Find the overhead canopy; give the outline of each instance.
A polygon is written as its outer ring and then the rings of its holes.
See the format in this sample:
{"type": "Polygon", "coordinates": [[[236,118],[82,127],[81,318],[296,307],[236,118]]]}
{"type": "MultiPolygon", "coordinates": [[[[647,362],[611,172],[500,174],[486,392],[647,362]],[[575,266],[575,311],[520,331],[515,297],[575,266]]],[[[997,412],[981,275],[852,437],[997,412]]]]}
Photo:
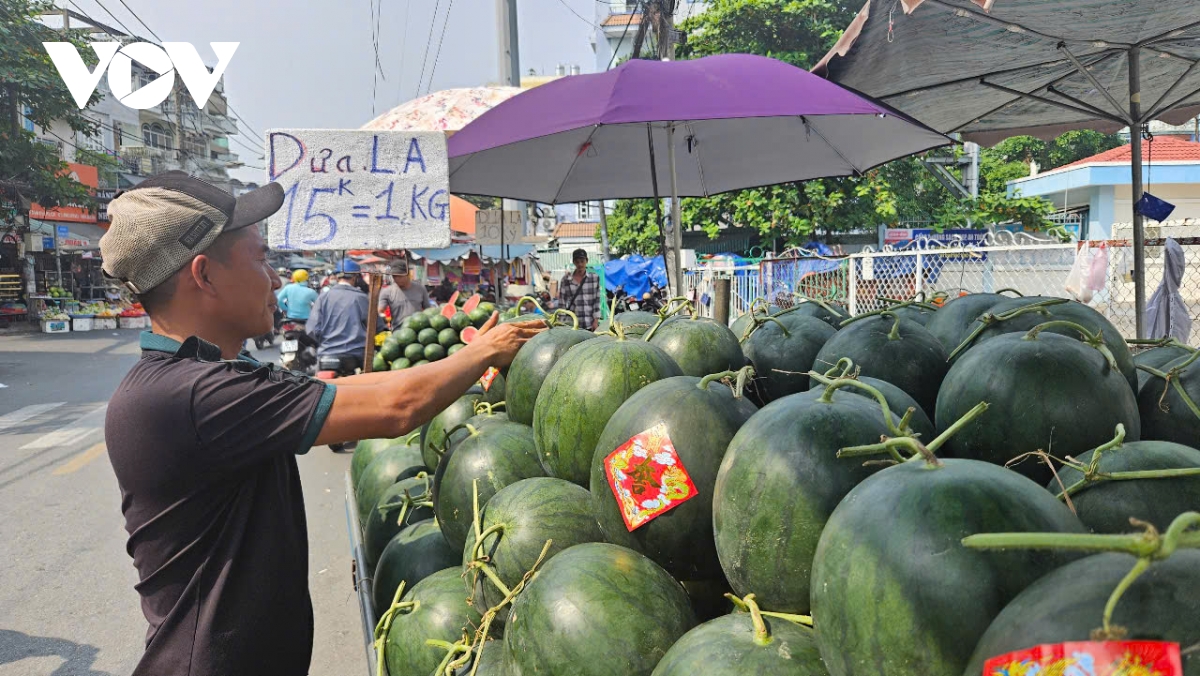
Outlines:
{"type": "MultiPolygon", "coordinates": [[[[961,133],[965,139],[989,145],[1012,135],[1030,134],[1047,139],[1073,129],[1088,128],[1109,132],[1131,127],[1133,204],[1142,198],[1141,126],[1156,118],[1175,125],[1200,114],[1200,14],[1193,0],[868,0],[837,44],[813,70],[841,84],[862,91],[944,133],[961,133]]],[[[1144,337],[1145,291],[1142,215],[1135,207],[1133,217],[1135,312],[1138,337],[1144,337]]]]}
{"type": "Polygon", "coordinates": [[[1071,129],[1090,128],[1111,133],[1129,125],[1129,48],[1139,45],[1141,116],[1178,124],[1200,113],[1200,15],[1194,2],[1175,0],[869,0],[832,51],[813,69],[816,73],[877,98],[936,129],[988,145],[1013,135],[1028,134],[1049,139],[1071,129]]]}
{"type": "Polygon", "coordinates": [[[501,247],[497,245],[480,246],[476,245],[461,244],[439,249],[413,249],[409,251],[415,258],[445,263],[468,258],[472,252],[479,254],[482,249],[482,259],[490,261],[504,260],[506,254],[508,260],[514,260],[528,256],[535,248],[530,245],[506,245],[501,253],[501,247]]]}

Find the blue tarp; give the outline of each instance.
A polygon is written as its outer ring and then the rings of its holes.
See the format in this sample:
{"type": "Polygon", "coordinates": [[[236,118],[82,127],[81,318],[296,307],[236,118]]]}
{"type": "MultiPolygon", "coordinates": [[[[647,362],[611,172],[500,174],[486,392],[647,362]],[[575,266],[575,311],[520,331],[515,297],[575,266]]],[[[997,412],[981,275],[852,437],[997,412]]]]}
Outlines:
{"type": "MultiPolygon", "coordinates": [[[[441,249],[414,249],[410,252],[416,257],[445,263],[467,258],[472,250],[478,253],[482,248],[482,258],[489,260],[501,260],[503,256],[500,245],[486,245],[481,247],[477,245],[460,244],[441,249]]],[[[509,260],[525,257],[533,251],[534,246],[523,244],[514,244],[503,247],[509,260]]]]}
{"type": "MultiPolygon", "coordinates": [[[[799,278],[811,273],[822,273],[835,271],[839,269],[841,263],[837,260],[826,260],[819,258],[813,257],[811,258],[803,258],[796,263],[796,273],[799,278]]],[[[837,255],[828,245],[815,241],[810,241],[802,249],[812,251],[819,255],[832,257],[837,255]]]]}
{"type": "Polygon", "coordinates": [[[605,263],[605,284],[608,291],[615,292],[621,287],[628,295],[638,297],[649,291],[652,283],[662,287],[667,287],[667,276],[663,258],[659,256],[647,259],[637,254],[632,254],[623,259],[613,260],[605,263]]]}

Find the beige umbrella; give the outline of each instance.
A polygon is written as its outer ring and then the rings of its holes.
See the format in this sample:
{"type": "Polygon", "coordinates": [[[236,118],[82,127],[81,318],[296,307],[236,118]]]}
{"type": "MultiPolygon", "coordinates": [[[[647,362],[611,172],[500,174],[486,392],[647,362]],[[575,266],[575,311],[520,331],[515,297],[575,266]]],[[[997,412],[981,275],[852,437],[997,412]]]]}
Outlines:
{"type": "Polygon", "coordinates": [[[475,87],[443,90],[410,100],[382,114],[362,127],[363,130],[444,131],[449,136],[492,108],[522,91],[516,87],[475,87]]]}

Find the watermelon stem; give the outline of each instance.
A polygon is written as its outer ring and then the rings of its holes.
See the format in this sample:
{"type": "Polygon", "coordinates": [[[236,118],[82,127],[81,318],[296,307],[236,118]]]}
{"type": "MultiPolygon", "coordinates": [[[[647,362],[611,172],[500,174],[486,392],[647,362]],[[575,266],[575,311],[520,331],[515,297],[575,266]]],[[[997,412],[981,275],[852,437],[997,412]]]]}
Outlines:
{"type": "Polygon", "coordinates": [[[436,639],[426,639],[425,644],[429,646],[446,650],[447,654],[434,672],[432,676],[444,676],[465,665],[469,660],[469,658],[472,649],[465,632],[461,641],[453,643],[436,639]]]}
{"type": "Polygon", "coordinates": [[[579,324],[578,316],[573,312],[568,309],[555,309],[552,315],[553,323],[557,324],[557,319],[560,314],[565,314],[572,320],[572,330],[578,330],[579,324]]]}
{"type": "Polygon", "coordinates": [[[1118,422],[1114,439],[1093,450],[1089,463],[1085,465],[1070,457],[1058,460],[1063,464],[1083,473],[1083,479],[1066,488],[1057,496],[1061,499],[1065,499],[1093,485],[1109,481],[1175,478],[1200,475],[1200,467],[1112,472],[1099,472],[1099,463],[1103,453],[1121,446],[1125,437],[1124,425],[1118,422]]]}
{"type": "Polygon", "coordinates": [[[1179,548],[1200,549],[1200,512],[1185,512],[1174,519],[1163,535],[1151,524],[1131,518],[1131,524],[1142,527],[1143,533],[1123,535],[1110,535],[1055,533],[994,533],[970,535],[961,541],[964,546],[975,549],[1061,549],[1126,553],[1135,556],[1138,560],[1134,567],[1120,582],[1110,596],[1105,606],[1101,628],[1093,633],[1093,640],[1124,636],[1124,629],[1111,624],[1112,615],[1120,599],[1133,583],[1153,562],[1165,560],[1179,548]]]}
{"type": "Polygon", "coordinates": [[[388,635],[395,615],[404,610],[417,611],[420,606],[420,601],[411,601],[401,602],[406,583],[402,581],[397,588],[391,605],[376,624],[374,639],[377,656],[376,667],[376,676],[386,676],[385,661],[385,655],[388,635]]]}
{"type": "Polygon", "coordinates": [[[900,436],[882,439],[880,443],[842,448],[837,453],[837,458],[844,458],[889,453],[896,460],[902,462],[921,457],[929,468],[939,467],[943,465],[934,452],[951,437],[990,407],[986,402],[980,402],[958,420],[927,444],[923,444],[916,438],[909,436],[900,436]],[[911,457],[905,460],[898,451],[901,447],[914,453],[911,457]]]}
{"type": "Polygon", "coordinates": [[[1179,364],[1164,372],[1149,366],[1140,364],[1135,367],[1165,380],[1164,389],[1159,398],[1158,407],[1165,412],[1170,409],[1164,402],[1167,392],[1167,386],[1173,386],[1177,393],[1194,415],[1200,418],[1200,408],[1184,387],[1179,377],[1193,363],[1200,357],[1200,351],[1194,351],[1189,357],[1179,364]]]}
{"type": "Polygon", "coordinates": [[[1148,348],[1172,346],[1181,348],[1193,353],[1197,350],[1173,337],[1169,336],[1168,337],[1157,339],[1138,339],[1126,338],[1125,341],[1128,345],[1148,348]]]}
{"type": "MultiPolygon", "coordinates": [[[[398,501],[392,502],[377,506],[381,519],[386,517],[389,512],[396,507],[401,508],[396,524],[403,527],[405,517],[410,507],[434,507],[433,503],[427,499],[419,500],[411,495],[410,489],[405,489],[403,495],[398,497],[398,501]]],[[[430,480],[427,472],[420,472],[414,477],[424,480],[423,498],[431,495],[430,480]]]]}
{"type": "MultiPolygon", "coordinates": [[[[898,309],[904,307],[915,307],[935,311],[939,309],[937,306],[923,301],[913,300],[904,301],[887,297],[880,297],[879,300],[889,304],[889,309],[898,309]]],[[[924,298],[923,292],[921,292],[922,298],[924,298]]]]}
{"type": "Polygon", "coordinates": [[[1006,287],[998,290],[995,293],[998,295],[1002,294],[1006,292],[1010,292],[1014,294],[1018,297],[1024,297],[1024,294],[1018,290],[1010,287],[1006,287]]]}
{"type": "Polygon", "coordinates": [[[1098,331],[1094,334],[1080,324],[1067,320],[1052,320],[1040,324],[1029,330],[1024,336],[1024,340],[1035,340],[1042,331],[1048,328],[1057,326],[1070,328],[1079,332],[1083,338],[1083,342],[1096,349],[1103,355],[1110,369],[1119,370],[1115,358],[1111,351],[1103,341],[1102,331],[1098,331]]]}
{"type": "Polygon", "coordinates": [[[833,392],[843,387],[854,387],[862,390],[874,397],[877,402],[881,406],[885,424],[893,437],[908,437],[910,432],[905,425],[908,414],[901,421],[901,425],[897,426],[892,420],[893,414],[883,394],[877,389],[856,379],[847,377],[843,378],[831,379],[815,371],[811,371],[807,374],[813,379],[827,387],[818,400],[823,403],[831,403],[833,399],[833,392]]]}
{"type": "Polygon", "coordinates": [[[1053,298],[1020,307],[998,314],[986,312],[977,319],[980,323],[948,356],[948,361],[952,361],[959,353],[969,348],[970,346],[981,333],[993,324],[1009,320],[1025,314],[1034,312],[1050,316],[1052,315],[1044,308],[1068,302],[1066,299],[1053,298]]]}
{"type": "Polygon", "coordinates": [[[736,371],[730,370],[708,375],[702,378],[697,385],[701,390],[707,390],[709,385],[713,382],[732,378],[736,378],[736,383],[731,386],[735,398],[740,398],[747,378],[754,376],[754,370],[752,366],[746,366],[736,371]]]}
{"type": "MultiPolygon", "coordinates": [[[[760,620],[764,617],[769,617],[783,620],[811,628],[813,624],[812,616],[760,610],[756,600],[756,595],[752,593],[743,598],[739,598],[731,593],[727,593],[723,595],[729,599],[737,611],[751,613],[753,621],[755,615],[758,615],[760,620]]],[[[768,639],[764,642],[760,642],[759,645],[767,645],[770,641],[768,630],[764,622],[762,626],[763,633],[768,639]]],[[[759,636],[758,630],[759,624],[755,621],[756,635],[756,643],[759,636]]]]}
{"type": "MultiPolygon", "coordinates": [[[[525,573],[520,581],[509,591],[505,593],[505,597],[495,606],[491,607],[483,616],[481,624],[476,634],[472,650],[477,646],[481,654],[483,644],[487,639],[491,624],[498,612],[505,606],[512,603],[534,576],[538,568],[546,559],[554,541],[551,539],[546,541],[538,557],[531,568],[525,573]]],[[[469,676],[475,676],[479,666],[480,662],[476,659],[469,676]]]]}
{"type": "Polygon", "coordinates": [[[841,317],[845,316],[842,312],[838,310],[829,303],[823,300],[811,298],[799,293],[794,293],[793,296],[802,299],[801,303],[793,305],[792,309],[799,308],[804,302],[809,302],[817,304],[836,317],[841,317]]]}

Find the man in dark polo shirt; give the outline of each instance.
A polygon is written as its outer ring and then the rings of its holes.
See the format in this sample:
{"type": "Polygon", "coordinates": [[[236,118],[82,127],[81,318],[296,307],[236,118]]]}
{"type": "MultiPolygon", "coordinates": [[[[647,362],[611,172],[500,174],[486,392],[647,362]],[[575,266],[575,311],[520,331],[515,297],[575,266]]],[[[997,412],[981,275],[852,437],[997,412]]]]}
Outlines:
{"type": "Polygon", "coordinates": [[[167,172],[119,195],[110,205],[111,227],[100,242],[104,271],[141,297],[154,329],[141,335],[142,356],[110,399],[105,428],[107,448],[121,490],[130,554],[140,576],[137,588],[148,623],[146,649],[135,676],[298,676],[309,673],[314,619],[309,595],[306,519],[296,457],[314,445],[400,435],[418,427],[455,400],[492,365],[505,366],[538,328],[531,324],[498,325],[452,357],[416,369],[343,378],[336,386],[256,361],[241,350],[246,339],[270,331],[280,279],[266,260],[267,249],[256,224],[280,208],[284,193],[274,183],[237,198],[182,172],[167,172]]]}

